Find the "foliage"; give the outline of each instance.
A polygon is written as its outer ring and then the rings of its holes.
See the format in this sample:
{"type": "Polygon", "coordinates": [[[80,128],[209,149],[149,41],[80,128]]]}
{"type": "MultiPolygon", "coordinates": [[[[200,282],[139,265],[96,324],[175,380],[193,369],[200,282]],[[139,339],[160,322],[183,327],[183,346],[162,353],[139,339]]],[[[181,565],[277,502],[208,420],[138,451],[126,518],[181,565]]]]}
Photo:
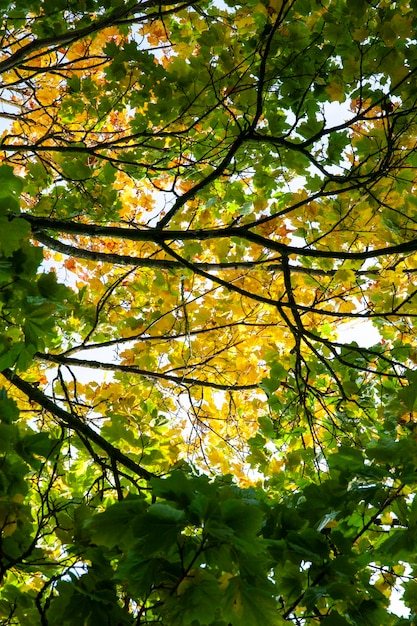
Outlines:
{"type": "Polygon", "coordinates": [[[102,625],[229,626],[255,625],[404,626],[417,621],[417,410],[416,261],[417,185],[416,8],[415,1],[276,0],[178,3],[120,0],[1,0],[1,46],[0,237],[0,624],[45,626],[102,625]],[[390,599],[400,593],[408,613],[401,618],[390,599]]]}

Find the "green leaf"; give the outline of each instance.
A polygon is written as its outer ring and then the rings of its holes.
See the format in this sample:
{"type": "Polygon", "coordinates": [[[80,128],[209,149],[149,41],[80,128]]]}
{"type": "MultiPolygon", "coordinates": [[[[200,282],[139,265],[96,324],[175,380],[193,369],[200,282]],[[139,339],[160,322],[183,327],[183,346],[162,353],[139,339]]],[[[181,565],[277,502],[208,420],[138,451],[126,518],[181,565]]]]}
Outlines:
{"type": "Polygon", "coordinates": [[[148,510],[149,515],[164,523],[169,523],[173,522],[176,523],[184,519],[184,512],[180,510],[176,509],[169,505],[160,503],[155,503],[150,506],[148,510]]]}
{"type": "Polygon", "coordinates": [[[300,532],[289,532],[286,538],[286,541],[289,548],[307,560],[315,561],[326,557],[329,551],[329,546],[324,536],[314,529],[308,528],[300,532]]]}
{"type": "Polygon", "coordinates": [[[162,554],[164,556],[171,551],[176,551],[178,547],[178,535],[181,529],[186,525],[186,521],[184,512],[176,509],[167,504],[155,503],[149,509],[145,515],[133,521],[133,531],[140,540],[141,549],[144,556],[162,554]]]}
{"type": "Polygon", "coordinates": [[[232,528],[237,535],[248,538],[251,536],[255,538],[257,533],[260,529],[262,522],[263,516],[261,508],[256,504],[258,503],[251,504],[237,500],[227,500],[221,503],[221,511],[224,522],[228,526],[232,528]]]}
{"type": "Polygon", "coordinates": [[[1,421],[10,424],[15,421],[19,418],[19,410],[16,403],[13,399],[8,397],[7,392],[4,388],[0,388],[0,417],[1,421]]]}
{"type": "Polygon", "coordinates": [[[270,439],[273,439],[275,435],[275,431],[273,422],[270,418],[270,417],[266,415],[258,417],[258,421],[260,428],[261,433],[266,437],[270,439]]]}
{"type": "Polygon", "coordinates": [[[127,542],[129,546],[134,539],[131,529],[136,519],[141,518],[147,509],[142,498],[138,498],[130,497],[114,504],[101,513],[89,519],[86,525],[87,530],[91,536],[94,543],[112,548],[117,545],[124,546],[127,542]],[[123,527],[123,534],[119,531],[123,527]]]}
{"type": "Polygon", "coordinates": [[[415,613],[417,609],[417,584],[415,580],[410,580],[402,584],[405,590],[403,598],[404,603],[415,613]]]}
{"type": "Polygon", "coordinates": [[[329,456],[327,461],[330,469],[342,472],[346,472],[348,475],[362,469],[364,462],[363,455],[360,450],[354,448],[350,448],[346,446],[341,446],[336,454],[333,454],[329,456]]]}
{"type": "Polygon", "coordinates": [[[171,623],[175,623],[193,626],[196,622],[200,624],[212,624],[215,619],[219,614],[219,609],[223,598],[223,594],[219,586],[218,580],[211,574],[200,569],[192,572],[181,584],[178,590],[177,595],[172,601],[167,601],[167,609],[172,612],[170,619],[171,623]]]}
{"type": "Polygon", "coordinates": [[[56,455],[58,451],[59,440],[51,439],[49,433],[41,432],[23,436],[16,447],[16,452],[33,467],[40,468],[42,464],[41,462],[34,458],[39,456],[45,459],[49,457],[53,451],[56,455]]]}
{"type": "Polygon", "coordinates": [[[10,221],[6,218],[0,216],[0,253],[6,257],[11,257],[13,253],[21,248],[23,241],[29,237],[31,231],[29,223],[23,219],[15,218],[10,221]]]}
{"type": "Polygon", "coordinates": [[[224,616],[226,621],[230,621],[235,626],[246,626],[249,624],[261,624],[265,626],[275,626],[277,622],[277,607],[275,599],[271,596],[268,588],[253,587],[247,584],[239,577],[230,578],[224,593],[224,616]]]}
{"type": "MultiPolygon", "coordinates": [[[[62,169],[63,175],[67,178],[71,180],[81,181],[82,180],[88,180],[91,176],[91,171],[90,167],[86,163],[86,159],[85,155],[75,155],[70,158],[66,158],[62,160],[60,164],[62,169]]],[[[81,110],[83,110],[83,106],[81,102],[81,110]]]]}
{"type": "Polygon", "coordinates": [[[54,333],[53,331],[55,322],[51,315],[55,312],[55,308],[51,303],[44,302],[37,306],[29,306],[29,312],[23,325],[23,332],[24,330],[26,344],[31,344],[38,349],[42,349],[44,347],[46,338],[54,338],[54,333]]]}
{"type": "Polygon", "coordinates": [[[398,391],[398,397],[406,406],[411,412],[414,408],[417,397],[417,371],[407,370],[406,375],[409,385],[398,391]]]}
{"type": "Polygon", "coordinates": [[[1,200],[10,196],[19,196],[23,189],[24,184],[23,179],[15,175],[12,167],[8,165],[0,165],[0,200],[1,200]]]}

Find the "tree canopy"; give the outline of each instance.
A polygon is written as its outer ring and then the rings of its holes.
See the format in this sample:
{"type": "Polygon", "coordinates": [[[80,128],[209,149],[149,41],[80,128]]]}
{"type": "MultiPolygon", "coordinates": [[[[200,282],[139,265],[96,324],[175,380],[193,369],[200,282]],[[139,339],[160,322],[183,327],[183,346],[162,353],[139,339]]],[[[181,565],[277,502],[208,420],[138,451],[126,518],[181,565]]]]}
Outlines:
{"type": "Polygon", "coordinates": [[[257,626],[303,625],[344,626],[407,626],[417,621],[417,196],[417,2],[413,0],[226,0],[166,3],[161,0],[0,0],[0,119],[0,569],[0,625],[39,626],[257,626]],[[390,600],[400,595],[405,606],[403,617],[390,600]]]}

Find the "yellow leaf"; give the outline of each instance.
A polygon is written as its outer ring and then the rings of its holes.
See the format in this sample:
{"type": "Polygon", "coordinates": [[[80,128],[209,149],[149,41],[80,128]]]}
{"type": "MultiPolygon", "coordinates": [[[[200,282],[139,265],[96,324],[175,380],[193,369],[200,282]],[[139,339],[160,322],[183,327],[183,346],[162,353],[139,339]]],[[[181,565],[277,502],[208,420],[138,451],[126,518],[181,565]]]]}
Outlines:
{"type": "Polygon", "coordinates": [[[332,81],[325,89],[329,96],[331,101],[335,101],[344,102],[346,98],[345,88],[342,82],[336,81],[332,81]]]}

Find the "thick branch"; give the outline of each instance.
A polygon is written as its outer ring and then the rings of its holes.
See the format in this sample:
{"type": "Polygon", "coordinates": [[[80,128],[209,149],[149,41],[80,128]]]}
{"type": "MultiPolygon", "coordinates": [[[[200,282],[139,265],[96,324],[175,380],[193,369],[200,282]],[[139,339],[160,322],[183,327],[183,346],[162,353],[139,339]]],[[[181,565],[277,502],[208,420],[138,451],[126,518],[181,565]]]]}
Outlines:
{"type": "Polygon", "coordinates": [[[186,376],[179,377],[159,372],[153,372],[132,366],[128,366],[112,363],[107,363],[94,360],[86,360],[63,356],[37,352],[34,357],[40,360],[68,366],[76,366],[109,371],[117,371],[129,374],[139,375],[149,379],[160,380],[165,380],[183,386],[191,385],[211,388],[224,391],[237,390],[252,390],[259,389],[259,385],[255,384],[247,385],[223,384],[191,378],[186,376]]]}
{"type": "Polygon", "coordinates": [[[255,243],[264,248],[276,251],[288,256],[293,255],[317,258],[330,258],[342,260],[364,260],[392,254],[409,253],[417,251],[417,239],[391,246],[358,252],[349,252],[341,250],[320,250],[286,245],[274,240],[270,240],[250,230],[246,227],[230,227],[214,229],[180,230],[167,230],[113,227],[51,218],[33,216],[22,212],[18,217],[30,222],[35,238],[40,231],[50,231],[94,237],[100,237],[119,238],[128,241],[149,241],[159,244],[168,241],[205,240],[235,237],[255,243]]]}
{"type": "Polygon", "coordinates": [[[107,441],[97,432],[75,415],[60,407],[51,400],[41,391],[33,385],[25,381],[9,369],[5,369],[0,373],[32,401],[39,405],[58,419],[59,423],[79,434],[97,445],[105,452],[106,452],[111,460],[120,463],[142,478],[148,480],[155,475],[143,468],[107,441]]]}
{"type": "MultiPolygon", "coordinates": [[[[123,255],[115,253],[106,253],[80,248],[67,244],[47,235],[42,230],[35,234],[36,240],[48,247],[68,256],[117,265],[165,269],[182,269],[184,265],[178,262],[166,259],[157,259],[145,257],[136,257],[129,255],[123,255]]],[[[213,271],[242,270],[249,270],[262,267],[271,272],[281,272],[284,268],[278,257],[273,258],[255,261],[223,262],[214,263],[206,262],[197,262],[192,264],[198,269],[213,271]]],[[[302,273],[314,276],[327,277],[333,277],[337,270],[325,270],[288,264],[291,273],[302,273]]],[[[380,276],[380,270],[355,270],[355,276],[380,276]]],[[[404,269],[403,273],[411,273],[417,270],[409,269],[404,269]]]]}

